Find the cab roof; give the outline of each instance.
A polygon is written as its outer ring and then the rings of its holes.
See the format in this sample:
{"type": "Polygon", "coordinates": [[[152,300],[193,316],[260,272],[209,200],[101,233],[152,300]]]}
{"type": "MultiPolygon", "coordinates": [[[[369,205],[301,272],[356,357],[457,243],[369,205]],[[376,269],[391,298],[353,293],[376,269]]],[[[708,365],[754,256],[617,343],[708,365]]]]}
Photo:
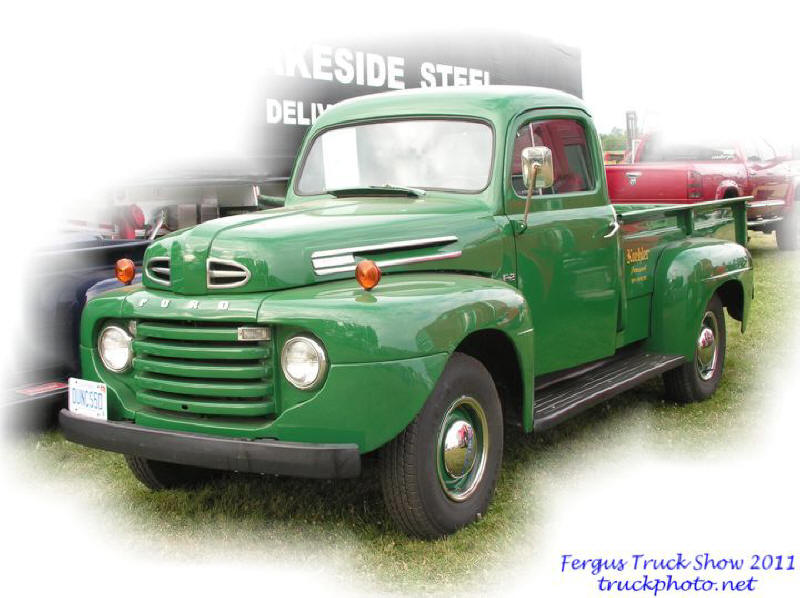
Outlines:
{"type": "Polygon", "coordinates": [[[421,88],[380,93],[344,100],[325,111],[317,120],[313,128],[317,129],[342,122],[385,117],[427,115],[449,115],[478,117],[497,122],[506,122],[518,114],[527,110],[545,108],[568,108],[577,109],[589,114],[588,110],[580,99],[570,94],[550,88],[523,86],[490,85],[486,86],[469,86],[438,88],[421,88]]]}

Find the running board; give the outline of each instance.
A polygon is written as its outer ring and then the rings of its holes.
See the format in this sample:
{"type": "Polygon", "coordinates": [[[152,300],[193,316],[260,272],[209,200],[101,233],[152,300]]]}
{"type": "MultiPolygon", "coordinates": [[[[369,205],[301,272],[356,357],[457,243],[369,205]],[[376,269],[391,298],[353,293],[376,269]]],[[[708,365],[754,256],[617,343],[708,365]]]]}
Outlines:
{"type": "Polygon", "coordinates": [[[601,402],[611,398],[667,371],[681,365],[685,360],[683,356],[646,353],[617,359],[582,376],[546,388],[535,394],[534,417],[534,430],[538,432],[545,430],[601,402]]]}
{"type": "Polygon", "coordinates": [[[772,224],[777,223],[783,221],[784,217],[772,217],[772,218],[749,220],[747,222],[747,227],[759,227],[768,224],[772,224]]]}

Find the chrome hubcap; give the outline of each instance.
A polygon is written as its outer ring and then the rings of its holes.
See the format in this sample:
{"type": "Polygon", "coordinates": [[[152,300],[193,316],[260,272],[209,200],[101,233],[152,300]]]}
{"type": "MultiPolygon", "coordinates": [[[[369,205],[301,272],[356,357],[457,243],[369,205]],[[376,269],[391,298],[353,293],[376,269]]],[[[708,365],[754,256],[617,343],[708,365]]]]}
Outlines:
{"type": "Polygon", "coordinates": [[[470,423],[462,419],[458,419],[450,425],[444,436],[443,455],[443,463],[446,471],[452,478],[460,478],[466,475],[473,469],[477,454],[474,428],[470,423]]]}
{"type": "Polygon", "coordinates": [[[485,413],[479,403],[473,398],[464,396],[454,401],[446,413],[441,423],[437,446],[437,472],[441,486],[448,498],[459,502],[465,500],[474,493],[482,479],[486,463],[489,439],[485,413]]]}
{"type": "Polygon", "coordinates": [[[697,343],[696,356],[696,366],[698,374],[702,380],[708,380],[712,378],[716,369],[718,353],[718,345],[717,341],[718,333],[718,323],[715,313],[708,311],[704,316],[700,332],[697,343]]]}

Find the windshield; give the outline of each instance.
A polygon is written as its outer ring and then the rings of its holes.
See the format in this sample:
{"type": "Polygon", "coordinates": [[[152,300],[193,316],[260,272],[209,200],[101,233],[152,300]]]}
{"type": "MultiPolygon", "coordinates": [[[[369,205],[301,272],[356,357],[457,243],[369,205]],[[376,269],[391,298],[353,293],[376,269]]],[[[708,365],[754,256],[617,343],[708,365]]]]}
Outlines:
{"type": "Polygon", "coordinates": [[[488,185],[492,160],[493,132],[487,124],[473,121],[428,119],[424,120],[398,120],[348,126],[331,129],[316,137],[308,153],[297,183],[296,192],[301,195],[321,194],[329,190],[366,187],[399,186],[430,190],[443,190],[459,192],[479,192],[488,185]]]}

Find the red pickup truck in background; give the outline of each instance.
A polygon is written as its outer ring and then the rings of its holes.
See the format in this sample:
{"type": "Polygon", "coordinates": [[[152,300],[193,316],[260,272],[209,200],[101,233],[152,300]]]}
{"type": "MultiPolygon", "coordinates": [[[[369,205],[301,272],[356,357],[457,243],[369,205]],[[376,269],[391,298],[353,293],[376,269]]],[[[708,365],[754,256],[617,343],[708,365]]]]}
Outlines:
{"type": "Polygon", "coordinates": [[[681,204],[743,196],[754,197],[748,204],[748,229],[770,234],[775,230],[779,248],[785,250],[797,249],[800,238],[800,169],[786,158],[778,155],[770,144],[760,138],[694,140],[686,138],[675,138],[660,132],[644,136],[635,153],[632,164],[606,165],[607,183],[612,202],[654,204],[660,203],[681,204]]]}

